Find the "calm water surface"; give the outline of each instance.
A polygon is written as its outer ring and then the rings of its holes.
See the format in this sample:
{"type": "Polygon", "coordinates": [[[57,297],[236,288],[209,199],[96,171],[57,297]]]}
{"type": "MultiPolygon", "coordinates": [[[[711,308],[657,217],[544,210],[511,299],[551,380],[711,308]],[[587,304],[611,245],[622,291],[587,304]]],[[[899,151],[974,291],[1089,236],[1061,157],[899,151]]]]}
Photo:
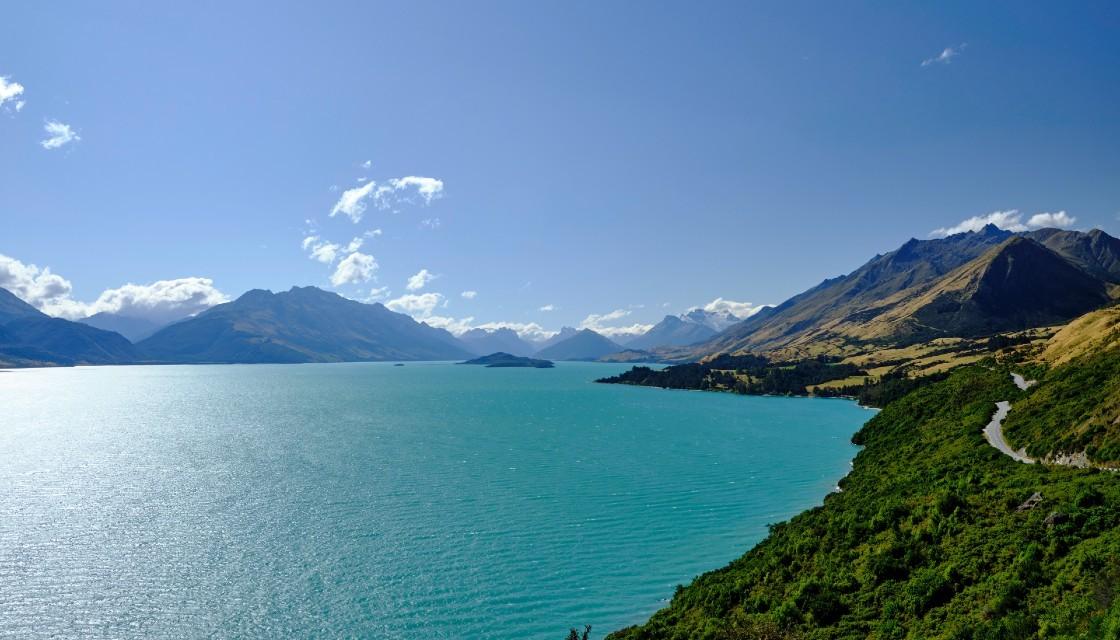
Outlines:
{"type": "Polygon", "coordinates": [[[568,626],[593,624],[596,636],[643,619],[667,602],[675,585],[736,558],[765,534],[765,526],[820,502],[846,472],[855,450],[848,438],[871,415],[847,401],[744,397],[591,384],[627,366],[565,363],[552,370],[490,369],[444,364],[364,364],[112,367],[0,371],[0,636],[26,638],[473,638],[561,640],[568,626]]]}

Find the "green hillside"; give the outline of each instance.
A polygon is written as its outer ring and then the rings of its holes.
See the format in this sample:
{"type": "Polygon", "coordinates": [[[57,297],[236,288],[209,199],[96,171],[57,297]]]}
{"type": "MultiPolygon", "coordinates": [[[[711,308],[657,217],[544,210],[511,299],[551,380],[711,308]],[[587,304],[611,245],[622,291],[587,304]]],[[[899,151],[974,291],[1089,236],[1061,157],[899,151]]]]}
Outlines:
{"type": "MultiPolygon", "coordinates": [[[[819,639],[970,638],[1120,638],[1120,484],[1114,474],[1097,470],[1018,464],[989,446],[980,432],[1000,399],[1019,407],[1032,392],[1019,391],[1012,383],[1008,369],[990,360],[956,370],[947,380],[928,385],[888,405],[857,434],[855,441],[864,446],[840,492],[831,495],[818,507],[772,527],[770,536],[741,558],[679,589],[668,606],[643,625],[614,633],[612,640],[677,639],[723,640],[801,638],[819,639]],[[1037,491],[1043,499],[1035,508],[1016,509],[1037,491]]],[[[1094,365],[1093,356],[1082,357],[1043,376],[1036,389],[1044,389],[1080,367],[1094,365]]],[[[1056,416],[1066,411],[1072,399],[1059,398],[1039,411],[1056,416]]]]}

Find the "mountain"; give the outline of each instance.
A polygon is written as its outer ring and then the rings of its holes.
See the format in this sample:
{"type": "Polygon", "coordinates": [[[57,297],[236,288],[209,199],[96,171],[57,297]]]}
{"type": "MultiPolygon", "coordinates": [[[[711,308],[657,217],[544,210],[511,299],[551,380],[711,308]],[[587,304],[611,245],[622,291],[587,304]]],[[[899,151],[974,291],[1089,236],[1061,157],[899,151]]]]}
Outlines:
{"type": "Polygon", "coordinates": [[[1054,229],[1041,229],[1023,235],[1054,251],[1078,267],[1097,278],[1113,284],[1120,284],[1120,239],[1115,238],[1098,229],[1094,229],[1086,233],[1054,229]]]}
{"type": "Polygon", "coordinates": [[[921,291],[905,290],[885,302],[886,311],[847,335],[857,338],[872,339],[884,337],[901,342],[929,339],[942,336],[972,337],[1025,328],[1059,324],[1110,303],[1110,298],[1105,283],[1038,243],[1025,237],[1012,237],[980,258],[958,269],[921,291]]]}
{"type": "Polygon", "coordinates": [[[716,333],[722,332],[731,326],[745,319],[745,318],[737,316],[726,310],[711,311],[701,308],[693,308],[679,317],[683,320],[692,322],[706,326],[710,328],[716,333]]]}
{"type": "Polygon", "coordinates": [[[590,329],[583,329],[564,339],[536,352],[536,357],[554,360],[596,360],[601,357],[623,350],[618,344],[590,329]]]}
{"type": "Polygon", "coordinates": [[[1115,268],[1115,239],[1099,231],[1088,233],[1046,230],[1017,235],[989,225],[981,230],[932,240],[910,240],[895,251],[878,256],[848,275],[829,279],[775,307],[765,309],[693,350],[693,357],[719,353],[751,352],[780,354],[785,357],[802,357],[825,353],[843,353],[862,342],[901,343],[939,335],[974,334],[994,327],[1023,328],[1037,322],[1061,322],[1102,303],[1115,268]],[[994,253],[976,264],[966,277],[954,272],[988,254],[1013,238],[1029,243],[1005,247],[996,263],[994,253]],[[1034,294],[1042,286],[1061,299],[1048,302],[1034,294]],[[1055,277],[1074,288],[1069,291],[1047,285],[1055,277]],[[988,312],[1000,315],[986,323],[980,316],[988,312]],[[1009,269],[1002,278],[997,271],[1001,268],[1009,269]],[[931,321],[935,324],[923,329],[920,325],[931,321]],[[942,307],[931,306],[934,297],[942,307]],[[967,285],[965,279],[980,278],[967,285]]]}
{"type": "Polygon", "coordinates": [[[476,328],[468,331],[458,336],[459,341],[473,352],[480,355],[501,352],[518,356],[525,356],[533,354],[535,349],[532,345],[520,338],[516,332],[509,328],[489,329],[476,328]]]}
{"type": "Polygon", "coordinates": [[[625,346],[629,349],[644,350],[662,346],[685,346],[705,341],[716,335],[717,331],[707,324],[702,322],[697,322],[686,314],[682,316],[667,315],[645,333],[627,342],[625,346]]]}
{"type": "Polygon", "coordinates": [[[571,327],[565,326],[555,335],[540,342],[536,343],[536,348],[537,352],[567,339],[577,334],[578,330],[571,327]]]}
{"type": "Polygon", "coordinates": [[[77,322],[108,331],[114,331],[122,335],[134,343],[139,341],[153,334],[164,325],[148,319],[105,312],[100,312],[77,322]]]}
{"type": "Polygon", "coordinates": [[[214,306],[194,317],[164,328],[136,346],[150,360],[167,362],[274,363],[406,360],[460,360],[475,356],[448,332],[417,322],[407,315],[393,312],[378,303],[363,304],[314,287],[294,287],[287,292],[275,293],[264,290],[251,290],[232,302],[214,306]]]}
{"type": "Polygon", "coordinates": [[[138,358],[131,343],[121,335],[64,319],[47,316],[5,289],[0,288],[0,364],[13,366],[69,365],[78,364],[109,364],[133,362],[138,358]]]}

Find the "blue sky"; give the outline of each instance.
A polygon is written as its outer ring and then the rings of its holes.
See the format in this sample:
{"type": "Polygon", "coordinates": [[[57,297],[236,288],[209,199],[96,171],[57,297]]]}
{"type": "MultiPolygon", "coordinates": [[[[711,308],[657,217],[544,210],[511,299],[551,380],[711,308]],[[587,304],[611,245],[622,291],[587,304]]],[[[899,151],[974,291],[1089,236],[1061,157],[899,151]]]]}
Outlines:
{"type": "Polygon", "coordinates": [[[73,2],[9,4],[0,25],[0,255],[0,280],[54,313],[145,307],[183,300],[204,305],[249,289],[317,285],[360,299],[373,297],[455,328],[497,322],[620,327],[646,323],[716,299],[772,304],[915,237],[990,214],[1005,227],[1047,222],[1120,233],[1120,9],[1107,3],[640,3],[631,2],[321,3],[311,6],[73,2]],[[366,206],[357,223],[338,202],[361,178],[376,184],[349,199],[366,206]]]}

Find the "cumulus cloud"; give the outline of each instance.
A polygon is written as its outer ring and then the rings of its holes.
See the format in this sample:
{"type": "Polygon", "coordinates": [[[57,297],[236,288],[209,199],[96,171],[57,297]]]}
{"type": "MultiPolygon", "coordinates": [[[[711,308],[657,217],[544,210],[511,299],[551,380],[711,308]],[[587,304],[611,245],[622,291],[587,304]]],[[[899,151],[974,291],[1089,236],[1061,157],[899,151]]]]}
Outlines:
{"type": "Polygon", "coordinates": [[[354,252],[342,259],[338,264],[330,279],[333,286],[338,287],[346,284],[367,282],[372,279],[379,266],[374,257],[371,255],[358,252],[354,252]]]}
{"type": "Polygon", "coordinates": [[[372,166],[372,161],[370,160],[366,160],[360,164],[361,168],[366,169],[370,169],[372,166]]]}
{"type": "Polygon", "coordinates": [[[970,217],[953,226],[939,228],[930,232],[930,237],[946,237],[960,233],[981,231],[988,223],[1007,231],[1018,232],[1047,227],[1069,228],[1076,222],[1076,218],[1068,215],[1064,210],[1054,213],[1045,212],[1033,215],[1024,224],[1020,210],[1013,209],[1002,211],[995,211],[989,214],[970,217]]]}
{"type": "Polygon", "coordinates": [[[718,297],[701,308],[705,311],[715,313],[726,312],[740,319],[744,319],[753,315],[770,305],[763,304],[755,305],[749,302],[738,302],[718,297]]]}
{"type": "Polygon", "coordinates": [[[468,290],[461,293],[461,297],[468,299],[474,299],[477,295],[477,291],[472,290],[468,290]]]}
{"type": "Polygon", "coordinates": [[[547,304],[540,307],[539,306],[539,311],[544,312],[551,312],[555,310],[556,306],[552,304],[547,304]]]}
{"type": "Polygon", "coordinates": [[[430,282],[438,277],[437,275],[433,274],[426,269],[421,269],[420,271],[407,279],[406,289],[410,291],[417,291],[422,289],[430,282]]]}
{"type": "Polygon", "coordinates": [[[430,292],[422,294],[405,294],[386,303],[387,307],[395,311],[423,318],[431,316],[432,312],[444,302],[444,296],[439,293],[430,292]]]}
{"type": "Polygon", "coordinates": [[[957,47],[946,47],[942,52],[935,56],[922,61],[921,66],[926,67],[935,64],[947,64],[951,63],[952,59],[960,55],[963,50],[967,47],[967,43],[963,43],[957,47]]]}
{"type": "Polygon", "coordinates": [[[312,259],[327,264],[333,263],[336,259],[340,250],[342,247],[338,244],[323,240],[318,236],[315,235],[305,236],[301,244],[304,251],[308,252],[308,256],[312,259]]]}
{"type": "Polygon", "coordinates": [[[26,264],[16,259],[0,254],[0,286],[47,314],[74,320],[103,312],[146,319],[159,323],[165,323],[195,314],[214,305],[227,302],[230,298],[215,287],[211,278],[191,277],[158,281],[148,284],[126,284],[120,287],[103,291],[94,302],[87,302],[72,299],[72,282],[46,268],[40,268],[33,264],[26,264]]]}
{"type": "Polygon", "coordinates": [[[71,126],[54,120],[47,120],[44,125],[44,131],[48,137],[39,142],[42,147],[49,150],[59,148],[69,143],[80,141],[80,136],[73,130],[71,126]]]}
{"type": "Polygon", "coordinates": [[[1039,213],[1030,217],[1027,223],[1027,227],[1038,228],[1059,228],[1064,229],[1072,227],[1076,222],[1076,217],[1070,216],[1064,211],[1060,211],[1055,213],[1045,212],[1039,213]]]}
{"type": "Polygon", "coordinates": [[[341,214],[350,218],[353,223],[359,223],[367,207],[366,199],[369,198],[376,186],[376,182],[370,181],[358,187],[344,191],[332,209],[329,215],[331,217],[341,214]]]}
{"type": "Polygon", "coordinates": [[[230,301],[229,297],[213,286],[212,278],[189,277],[170,280],[162,280],[144,285],[129,284],[102,292],[96,301],[87,307],[87,315],[103,312],[148,319],[161,324],[196,314],[215,305],[230,301]]]}
{"type": "Polygon", "coordinates": [[[621,325],[607,324],[631,315],[631,311],[626,309],[617,309],[605,314],[590,314],[579,325],[579,329],[589,329],[608,337],[626,337],[640,335],[648,331],[654,325],[650,324],[635,323],[628,325],[621,325]]]}
{"type": "Polygon", "coordinates": [[[63,304],[67,301],[74,303],[69,297],[73,288],[71,282],[58,274],[52,273],[49,267],[39,268],[36,264],[25,263],[0,253],[0,288],[4,288],[31,305],[42,310],[46,308],[63,304]]]}
{"type": "Polygon", "coordinates": [[[13,109],[18,112],[22,109],[24,103],[20,96],[24,93],[25,87],[17,82],[11,81],[9,76],[0,76],[0,107],[7,109],[13,109]]]}

